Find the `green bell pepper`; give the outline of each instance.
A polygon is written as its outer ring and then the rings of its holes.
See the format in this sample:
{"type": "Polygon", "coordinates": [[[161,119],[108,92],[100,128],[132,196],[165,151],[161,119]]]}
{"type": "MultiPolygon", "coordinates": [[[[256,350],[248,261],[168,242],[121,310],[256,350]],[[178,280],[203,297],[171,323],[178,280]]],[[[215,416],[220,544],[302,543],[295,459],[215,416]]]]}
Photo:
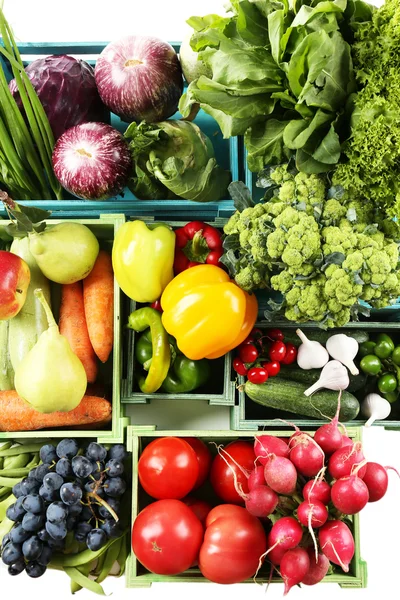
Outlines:
{"type": "MultiPolygon", "coordinates": [[[[175,340],[172,336],[168,336],[171,353],[171,364],[168,373],[159,390],[169,394],[179,394],[191,392],[206,383],[210,376],[211,371],[208,359],[192,360],[183,355],[178,348],[175,340]]],[[[139,338],[135,346],[135,357],[138,363],[142,365],[145,371],[151,367],[153,360],[153,347],[152,332],[149,330],[143,333],[139,338]]]]}
{"type": "Polygon", "coordinates": [[[385,359],[389,357],[393,351],[395,347],[393,341],[390,336],[384,333],[380,333],[377,338],[376,345],[374,348],[374,354],[381,359],[385,359]]]}

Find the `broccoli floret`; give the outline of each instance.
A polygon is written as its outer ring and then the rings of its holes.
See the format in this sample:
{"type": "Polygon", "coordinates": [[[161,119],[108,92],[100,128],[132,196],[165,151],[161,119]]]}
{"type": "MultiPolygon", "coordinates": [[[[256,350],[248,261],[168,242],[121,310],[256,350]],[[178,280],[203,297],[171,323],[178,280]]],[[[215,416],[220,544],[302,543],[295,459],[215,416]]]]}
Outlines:
{"type": "Polygon", "coordinates": [[[289,173],[287,169],[288,165],[287,164],[283,164],[275,167],[271,169],[270,176],[271,180],[277,184],[281,186],[285,181],[289,181],[294,179],[294,176],[290,173],[289,173]]]}
{"type": "Polygon", "coordinates": [[[364,257],[361,251],[356,251],[348,254],[346,258],[342,264],[342,268],[349,271],[356,272],[360,271],[364,263],[364,257]]]}
{"type": "Polygon", "coordinates": [[[321,217],[321,224],[326,227],[333,225],[337,223],[346,216],[347,210],[344,206],[340,204],[338,200],[334,199],[330,199],[325,202],[321,217]]]}
{"type": "Polygon", "coordinates": [[[326,297],[329,299],[335,299],[342,305],[350,307],[356,304],[358,298],[361,294],[363,289],[362,285],[355,284],[343,268],[340,268],[335,270],[331,276],[327,278],[324,289],[326,297]]]}
{"type": "Polygon", "coordinates": [[[259,269],[254,265],[247,265],[236,273],[235,277],[235,281],[240,288],[248,292],[254,289],[262,289],[267,287],[268,283],[267,272],[263,269],[259,269]]]}
{"type": "Polygon", "coordinates": [[[294,278],[289,274],[287,270],[284,270],[278,275],[271,277],[271,285],[273,289],[282,293],[285,294],[292,288],[294,282],[294,278]]]}

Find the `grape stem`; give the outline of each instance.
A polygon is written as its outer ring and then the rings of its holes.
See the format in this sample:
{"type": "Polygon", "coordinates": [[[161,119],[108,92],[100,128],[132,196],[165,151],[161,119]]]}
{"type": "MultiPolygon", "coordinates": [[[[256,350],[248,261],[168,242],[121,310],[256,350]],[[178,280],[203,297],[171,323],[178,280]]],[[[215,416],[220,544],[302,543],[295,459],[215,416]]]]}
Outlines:
{"type": "Polygon", "coordinates": [[[109,504],[104,500],[95,492],[90,492],[86,494],[90,502],[90,498],[94,498],[96,501],[107,509],[113,517],[116,522],[120,521],[118,516],[109,504]]]}

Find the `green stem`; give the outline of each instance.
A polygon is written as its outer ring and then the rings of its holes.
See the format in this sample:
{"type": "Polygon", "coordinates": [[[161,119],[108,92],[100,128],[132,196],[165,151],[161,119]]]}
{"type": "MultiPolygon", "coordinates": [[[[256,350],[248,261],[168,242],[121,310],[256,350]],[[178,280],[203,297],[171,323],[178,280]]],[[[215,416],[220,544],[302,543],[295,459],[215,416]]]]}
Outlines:
{"type": "Polygon", "coordinates": [[[34,290],[34,295],[37,297],[40,302],[46,314],[47,319],[49,327],[50,328],[56,328],[58,331],[58,326],[54,318],[53,314],[45,297],[43,293],[42,289],[38,288],[34,290]]]}

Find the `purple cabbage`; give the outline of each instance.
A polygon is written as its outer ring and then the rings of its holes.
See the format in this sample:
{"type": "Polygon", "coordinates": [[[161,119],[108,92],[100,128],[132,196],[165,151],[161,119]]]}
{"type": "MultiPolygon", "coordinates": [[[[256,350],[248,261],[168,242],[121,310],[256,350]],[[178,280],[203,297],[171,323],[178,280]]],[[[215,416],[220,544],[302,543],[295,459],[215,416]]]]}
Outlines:
{"type": "MultiPolygon", "coordinates": [[[[100,99],[94,77],[94,69],[85,61],[66,55],[54,55],[35,60],[26,67],[26,72],[33,85],[46,113],[56,141],[66,130],[76,125],[87,122],[110,122],[110,113],[100,99]]],[[[15,80],[9,83],[10,90],[22,111],[22,105],[15,80]]]]}

